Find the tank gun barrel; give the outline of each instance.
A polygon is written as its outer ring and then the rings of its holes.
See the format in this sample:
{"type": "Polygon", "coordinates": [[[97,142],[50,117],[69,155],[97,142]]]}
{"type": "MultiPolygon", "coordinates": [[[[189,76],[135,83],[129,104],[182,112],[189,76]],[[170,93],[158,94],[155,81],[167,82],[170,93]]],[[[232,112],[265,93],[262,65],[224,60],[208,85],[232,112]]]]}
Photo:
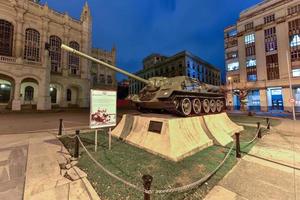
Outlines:
{"type": "Polygon", "coordinates": [[[142,82],[146,84],[151,84],[151,82],[138,76],[137,76],[126,71],[109,64],[93,57],[81,52],[70,47],[62,43],[61,48],[69,52],[73,53],[77,55],[85,58],[94,62],[105,66],[115,71],[123,74],[127,76],[142,82]]]}

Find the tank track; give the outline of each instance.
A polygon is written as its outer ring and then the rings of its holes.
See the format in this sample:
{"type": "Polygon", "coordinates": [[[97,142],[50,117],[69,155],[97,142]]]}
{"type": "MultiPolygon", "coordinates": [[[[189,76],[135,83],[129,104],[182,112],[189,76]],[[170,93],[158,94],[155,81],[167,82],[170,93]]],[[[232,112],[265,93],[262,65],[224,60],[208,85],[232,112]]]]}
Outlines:
{"type": "MultiPolygon", "coordinates": [[[[217,113],[221,113],[225,108],[225,97],[223,96],[214,96],[198,94],[197,95],[185,94],[174,94],[167,100],[170,100],[179,104],[179,106],[175,106],[173,107],[175,108],[166,110],[170,113],[177,115],[186,117],[189,116],[196,116],[212,114],[217,113]],[[183,110],[181,106],[180,105],[183,99],[189,99],[190,102],[193,102],[194,99],[199,99],[201,103],[201,107],[200,110],[202,110],[198,113],[195,113],[192,107],[192,110],[190,113],[186,112],[183,112],[183,110]],[[206,100],[211,103],[212,101],[210,100],[214,100],[215,104],[217,101],[222,103],[221,109],[212,109],[210,106],[208,113],[207,110],[209,108],[206,108],[206,111],[204,110],[203,105],[204,100],[206,100]]],[[[192,106],[193,108],[193,105],[191,105],[192,106]]]]}

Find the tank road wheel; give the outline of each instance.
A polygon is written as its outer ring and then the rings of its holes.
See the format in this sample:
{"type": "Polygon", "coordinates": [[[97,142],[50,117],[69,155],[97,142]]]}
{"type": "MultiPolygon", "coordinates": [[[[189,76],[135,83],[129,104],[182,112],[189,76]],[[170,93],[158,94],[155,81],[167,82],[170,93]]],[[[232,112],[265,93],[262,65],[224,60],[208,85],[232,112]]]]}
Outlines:
{"type": "Polygon", "coordinates": [[[178,100],[177,98],[173,100],[174,105],[176,110],[178,110],[179,106],[180,102],[179,104],[179,98],[178,100]]]}
{"type": "Polygon", "coordinates": [[[199,115],[201,112],[201,102],[197,97],[195,100],[194,98],[192,102],[193,108],[193,112],[197,115],[199,115]]]}
{"type": "Polygon", "coordinates": [[[210,104],[208,99],[204,99],[203,102],[203,109],[206,114],[209,113],[210,109],[210,104]]]}
{"type": "Polygon", "coordinates": [[[181,111],[184,116],[187,116],[191,114],[192,108],[192,104],[189,98],[186,98],[182,99],[180,103],[181,111]]]}
{"type": "Polygon", "coordinates": [[[216,106],[217,112],[221,112],[222,111],[223,103],[222,101],[218,100],[216,102],[216,106]]]}
{"type": "Polygon", "coordinates": [[[215,113],[216,112],[217,104],[216,106],[216,101],[212,99],[211,101],[210,99],[210,105],[212,113],[215,113]]]}

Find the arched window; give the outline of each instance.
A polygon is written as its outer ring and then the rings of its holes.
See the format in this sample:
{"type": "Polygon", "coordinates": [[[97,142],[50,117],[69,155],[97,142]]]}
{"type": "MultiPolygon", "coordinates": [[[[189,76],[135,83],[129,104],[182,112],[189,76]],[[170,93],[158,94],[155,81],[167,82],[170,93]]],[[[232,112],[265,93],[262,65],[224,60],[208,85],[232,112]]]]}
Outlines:
{"type": "Polygon", "coordinates": [[[67,101],[71,101],[72,99],[72,93],[71,89],[67,89],[67,101]]]}
{"type": "Polygon", "coordinates": [[[0,19],[0,55],[8,56],[12,56],[13,38],[13,31],[14,27],[13,26],[10,22],[3,20],[0,19]]]}
{"type": "Polygon", "coordinates": [[[34,96],[34,88],[32,86],[28,86],[25,88],[25,92],[24,99],[26,101],[32,101],[34,96]]]}
{"type": "Polygon", "coordinates": [[[50,91],[51,103],[56,103],[57,101],[57,89],[53,87],[50,87],[50,91]]]}
{"type": "MultiPolygon", "coordinates": [[[[80,61],[78,56],[72,53],[69,53],[69,66],[70,74],[77,75],[79,75],[79,63],[80,61]]],[[[79,44],[77,42],[73,41],[72,40],[69,44],[70,47],[74,49],[79,50],[80,48],[79,44]]]]}
{"type": "Polygon", "coordinates": [[[40,61],[40,34],[38,31],[28,28],[30,29],[26,29],[25,38],[24,59],[26,59],[32,61],[36,61],[36,62],[40,61]]]}
{"type": "Polygon", "coordinates": [[[61,46],[62,42],[60,38],[56,36],[50,36],[49,42],[50,44],[50,52],[51,64],[51,68],[52,72],[61,72],[61,46]]]}

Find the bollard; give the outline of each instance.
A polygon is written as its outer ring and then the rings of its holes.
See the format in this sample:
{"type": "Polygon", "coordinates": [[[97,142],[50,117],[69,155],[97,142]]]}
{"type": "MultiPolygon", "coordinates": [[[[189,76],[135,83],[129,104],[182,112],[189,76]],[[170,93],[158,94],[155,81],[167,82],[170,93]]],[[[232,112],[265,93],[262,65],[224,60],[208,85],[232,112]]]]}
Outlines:
{"type": "MultiPolygon", "coordinates": [[[[150,175],[143,175],[142,177],[144,188],[144,190],[150,190],[151,184],[153,180],[153,177],[150,175]]],[[[150,194],[149,194],[145,192],[144,193],[144,200],[150,200],[150,194]]]]}
{"type": "Polygon", "coordinates": [[[258,133],[257,137],[260,138],[262,138],[260,126],[260,122],[257,122],[257,129],[258,133]]]}
{"type": "Polygon", "coordinates": [[[78,130],[76,130],[75,144],[74,153],[74,158],[77,159],[79,158],[79,135],[80,131],[78,130]]]}
{"type": "Polygon", "coordinates": [[[267,124],[267,128],[269,131],[270,127],[270,122],[269,118],[266,118],[267,124]]]}
{"type": "Polygon", "coordinates": [[[63,119],[59,119],[59,126],[58,135],[61,136],[62,134],[62,128],[63,124],[61,123],[63,123],[63,119]]]}
{"type": "Polygon", "coordinates": [[[236,134],[235,132],[236,140],[236,158],[241,158],[240,147],[240,143],[239,138],[240,134],[238,131],[236,134]]]}

